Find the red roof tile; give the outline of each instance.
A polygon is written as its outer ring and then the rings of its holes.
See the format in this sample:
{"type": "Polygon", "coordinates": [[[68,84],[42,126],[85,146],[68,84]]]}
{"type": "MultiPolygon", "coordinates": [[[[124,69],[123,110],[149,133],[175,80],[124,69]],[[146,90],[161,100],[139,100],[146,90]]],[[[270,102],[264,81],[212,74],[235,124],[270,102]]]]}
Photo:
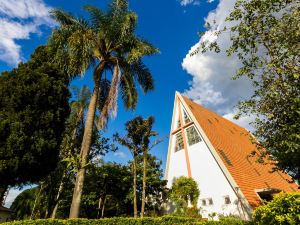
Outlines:
{"type": "Polygon", "coordinates": [[[291,192],[298,191],[298,185],[293,182],[290,176],[285,173],[279,171],[277,172],[271,172],[273,167],[270,160],[265,164],[256,163],[256,157],[248,157],[252,151],[258,151],[256,145],[250,140],[251,134],[245,129],[239,126],[215,113],[195,103],[189,99],[183,96],[184,100],[195,117],[197,121],[207,136],[209,140],[240,189],[245,196],[251,206],[254,208],[261,204],[260,198],[258,196],[255,191],[256,189],[273,188],[279,189],[286,192],[291,192]]]}

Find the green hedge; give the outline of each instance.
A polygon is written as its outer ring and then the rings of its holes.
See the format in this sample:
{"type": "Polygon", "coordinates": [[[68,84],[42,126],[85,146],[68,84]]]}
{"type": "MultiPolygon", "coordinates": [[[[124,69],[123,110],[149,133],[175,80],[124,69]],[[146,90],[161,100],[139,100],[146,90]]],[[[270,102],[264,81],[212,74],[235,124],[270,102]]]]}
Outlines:
{"type": "Polygon", "coordinates": [[[245,221],[237,220],[231,220],[225,221],[227,220],[215,221],[202,221],[201,219],[189,218],[185,217],[163,216],[164,217],[140,218],[135,219],[133,218],[124,218],[120,217],[99,219],[69,219],[65,220],[53,219],[46,219],[30,220],[7,222],[2,225],[250,225],[250,223],[245,221]]]}

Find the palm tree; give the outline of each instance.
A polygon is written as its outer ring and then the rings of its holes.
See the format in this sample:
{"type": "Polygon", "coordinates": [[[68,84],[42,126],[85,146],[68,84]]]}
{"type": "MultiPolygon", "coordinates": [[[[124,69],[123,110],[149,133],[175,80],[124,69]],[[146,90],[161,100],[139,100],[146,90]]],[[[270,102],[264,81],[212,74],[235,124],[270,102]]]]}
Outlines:
{"type": "MultiPolygon", "coordinates": [[[[61,148],[61,159],[64,160],[67,158],[72,156],[72,154],[76,154],[75,145],[77,135],[78,131],[78,127],[83,123],[84,117],[84,113],[88,106],[91,93],[90,89],[86,86],[83,86],[80,90],[77,86],[72,87],[73,93],[73,97],[76,99],[70,103],[71,109],[71,113],[69,118],[65,135],[61,148]]],[[[64,168],[63,174],[60,183],[57,194],[55,200],[55,204],[51,214],[51,218],[55,218],[58,208],[60,199],[64,189],[65,182],[68,176],[68,168],[64,168]]]]}
{"type": "Polygon", "coordinates": [[[145,212],[146,189],[147,171],[147,161],[149,154],[148,155],[149,150],[153,148],[156,145],[162,141],[160,140],[156,140],[151,147],[149,146],[150,142],[150,138],[158,135],[158,133],[154,131],[152,131],[152,129],[154,122],[154,117],[151,116],[144,120],[141,118],[138,119],[139,125],[144,131],[142,134],[142,144],[141,144],[143,155],[143,177],[142,194],[141,213],[141,217],[143,217],[145,212]]]}
{"type": "Polygon", "coordinates": [[[153,81],[152,76],[149,70],[142,61],[142,57],[159,51],[148,42],[136,36],[134,32],[137,24],[137,15],[129,10],[127,0],[113,0],[107,12],[103,12],[99,9],[91,6],[84,7],[90,14],[91,20],[87,21],[83,18],[77,18],[61,10],[54,10],[51,12],[54,18],[61,25],[54,30],[50,39],[50,45],[56,53],[55,61],[71,75],[84,74],[88,68],[93,68],[93,75],[94,87],[87,113],[83,139],[81,147],[81,167],[77,173],[70,213],[70,218],[78,218],[83,185],[85,176],[85,167],[88,162],[88,157],[90,150],[92,133],[95,114],[97,109],[101,112],[99,119],[99,126],[103,128],[106,124],[109,115],[115,115],[116,111],[116,104],[119,84],[120,84],[122,97],[127,109],[135,109],[138,96],[135,84],[135,80],[140,84],[143,91],[146,92],[153,89],[153,81]],[[110,83],[105,71],[112,72],[112,77],[110,83]]]}
{"type": "Polygon", "coordinates": [[[134,207],[134,217],[136,218],[138,213],[137,212],[137,192],[136,194],[137,186],[137,157],[143,152],[143,159],[144,163],[143,168],[143,183],[142,204],[141,217],[143,217],[145,206],[146,174],[147,161],[148,153],[149,149],[150,137],[157,136],[156,132],[152,131],[152,127],[155,119],[151,116],[147,119],[144,120],[143,118],[139,116],[129,121],[125,124],[127,133],[125,137],[121,137],[118,133],[114,135],[114,139],[122,145],[127,147],[132,154],[133,158],[132,166],[133,164],[133,185],[134,207]]]}

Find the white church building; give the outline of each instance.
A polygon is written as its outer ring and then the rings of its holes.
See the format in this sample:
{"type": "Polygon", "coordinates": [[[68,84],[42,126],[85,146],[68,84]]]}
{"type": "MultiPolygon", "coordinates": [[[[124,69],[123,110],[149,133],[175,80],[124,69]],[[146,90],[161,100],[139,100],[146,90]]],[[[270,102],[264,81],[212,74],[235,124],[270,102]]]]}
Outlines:
{"type": "Polygon", "coordinates": [[[214,213],[225,215],[235,215],[245,219],[250,219],[253,210],[262,203],[262,200],[270,200],[273,194],[281,191],[290,192],[298,191],[298,185],[293,182],[290,176],[282,172],[272,172],[272,165],[268,163],[266,164],[260,164],[256,162],[256,157],[250,157],[250,153],[254,151],[258,152],[256,145],[250,139],[251,135],[250,132],[217,114],[197,104],[176,92],[175,97],[166,168],[165,177],[168,181],[167,187],[172,188],[172,183],[180,176],[192,177],[198,183],[200,194],[198,202],[198,206],[203,217],[207,218],[214,213]]]}

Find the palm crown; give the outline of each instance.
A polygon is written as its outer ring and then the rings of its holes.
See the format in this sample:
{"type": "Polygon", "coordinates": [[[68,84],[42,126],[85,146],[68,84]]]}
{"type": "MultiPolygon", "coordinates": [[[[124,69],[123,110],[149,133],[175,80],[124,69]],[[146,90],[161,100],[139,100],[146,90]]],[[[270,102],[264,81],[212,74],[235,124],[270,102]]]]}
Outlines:
{"type": "Polygon", "coordinates": [[[143,91],[146,92],[153,89],[153,79],[149,70],[141,60],[143,56],[155,53],[159,51],[148,42],[136,36],[134,32],[137,24],[137,15],[128,9],[128,2],[125,0],[113,0],[110,6],[108,12],[103,12],[98,8],[91,6],[84,6],[90,15],[90,22],[82,18],[77,18],[72,15],[61,10],[54,10],[50,13],[61,26],[54,30],[50,40],[50,44],[56,53],[55,61],[70,74],[74,76],[85,73],[91,66],[94,70],[93,78],[95,83],[95,87],[99,93],[97,106],[101,113],[99,122],[102,127],[106,124],[106,120],[111,112],[113,115],[116,111],[116,103],[119,83],[121,90],[122,98],[124,102],[126,109],[135,109],[138,97],[135,82],[139,83],[143,91]],[[104,78],[102,75],[104,71],[112,71],[112,77],[110,81],[106,76],[106,72],[104,78]]]}

